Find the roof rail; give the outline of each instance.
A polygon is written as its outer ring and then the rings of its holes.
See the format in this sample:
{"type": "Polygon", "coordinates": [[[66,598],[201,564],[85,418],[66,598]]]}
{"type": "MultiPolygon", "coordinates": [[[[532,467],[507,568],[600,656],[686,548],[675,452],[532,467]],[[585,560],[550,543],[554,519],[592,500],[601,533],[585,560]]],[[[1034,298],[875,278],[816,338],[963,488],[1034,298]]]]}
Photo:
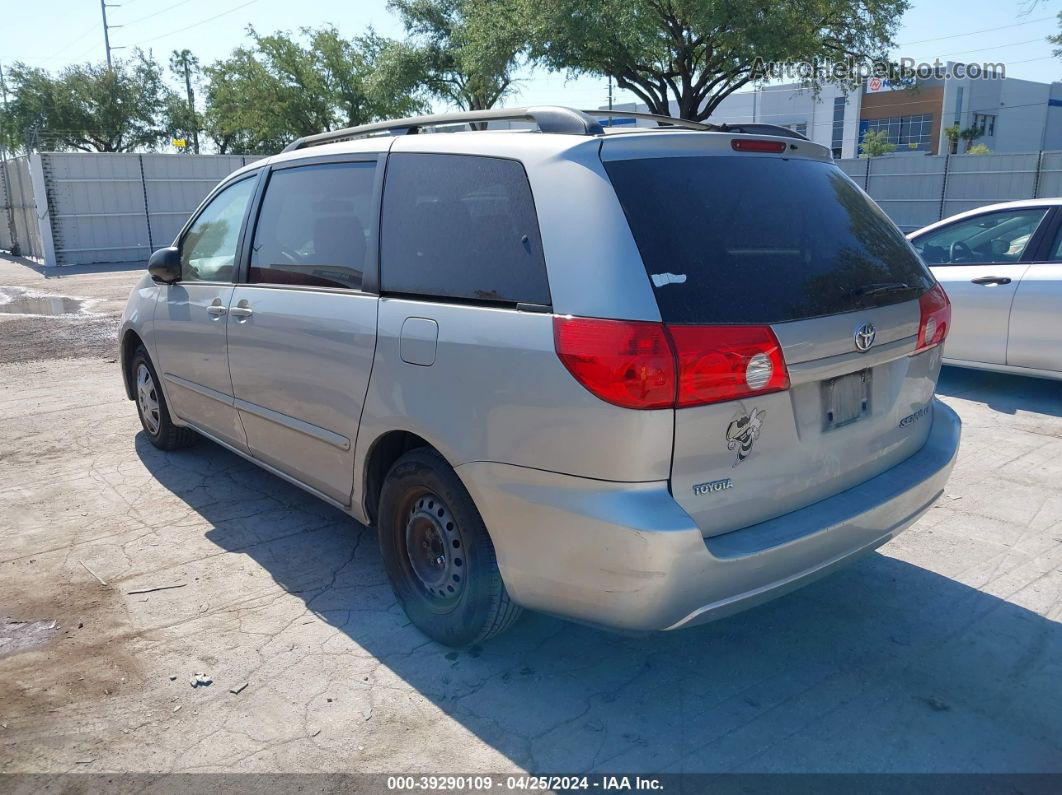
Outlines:
{"type": "Polygon", "coordinates": [[[405,118],[373,123],[302,137],[289,144],[282,152],[288,152],[312,146],[358,138],[376,134],[418,134],[423,128],[451,124],[466,123],[470,124],[506,120],[530,121],[537,124],[541,132],[583,135],[596,135],[604,132],[600,124],[592,117],[580,111],[560,106],[535,106],[438,114],[405,118]]]}
{"type": "Polygon", "coordinates": [[[599,110],[586,110],[582,112],[591,116],[603,116],[607,118],[617,117],[638,119],[657,122],[658,126],[697,130],[702,131],[714,131],[719,129],[716,125],[679,118],[647,113],[618,110],[599,110]]]}
{"type": "Polygon", "coordinates": [[[743,123],[731,124],[725,123],[714,128],[721,132],[733,132],[746,134],[767,135],[793,138],[806,141],[810,140],[805,135],[784,126],[765,123],[743,123]]]}

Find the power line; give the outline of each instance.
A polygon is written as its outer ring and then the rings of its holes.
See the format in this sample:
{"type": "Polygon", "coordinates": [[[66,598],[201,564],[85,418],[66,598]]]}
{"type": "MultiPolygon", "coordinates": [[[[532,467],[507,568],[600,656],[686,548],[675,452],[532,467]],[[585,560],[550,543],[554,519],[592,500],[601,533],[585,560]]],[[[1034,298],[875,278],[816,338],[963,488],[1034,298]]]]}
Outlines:
{"type": "Polygon", "coordinates": [[[972,50],[957,51],[938,55],[937,58],[944,58],[957,55],[963,55],[991,51],[1004,48],[1040,42],[1044,42],[1043,38],[1034,39],[998,45],[972,50]]]}
{"type": "Polygon", "coordinates": [[[992,28],[949,35],[916,41],[900,43],[895,46],[899,47],[905,47],[920,44],[962,37],[984,33],[995,32],[1000,30],[1023,26],[1055,19],[1054,15],[1036,19],[1008,25],[996,26],[992,28]]]}
{"type": "Polygon", "coordinates": [[[193,0],[178,0],[180,1],[162,9],[146,15],[124,23],[126,27],[134,26],[142,22],[160,15],[180,6],[184,5],[193,0]]]}
{"type": "Polygon", "coordinates": [[[147,39],[140,41],[140,45],[150,43],[191,29],[215,20],[258,2],[258,0],[249,0],[249,1],[208,18],[181,28],[147,39]]]}

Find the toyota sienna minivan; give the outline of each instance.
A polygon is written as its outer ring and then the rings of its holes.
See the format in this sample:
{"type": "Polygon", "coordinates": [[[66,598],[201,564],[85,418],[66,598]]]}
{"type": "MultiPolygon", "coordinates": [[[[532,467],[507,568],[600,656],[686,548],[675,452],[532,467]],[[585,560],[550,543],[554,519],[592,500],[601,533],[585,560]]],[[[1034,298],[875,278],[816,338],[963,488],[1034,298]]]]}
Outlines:
{"type": "Polygon", "coordinates": [[[951,316],[948,298],[893,223],[834,163],[828,149],[780,127],[724,127],[638,117],[635,125],[601,126],[604,113],[537,107],[396,120],[305,138],[226,177],[197,209],[171,246],[155,252],[124,313],[120,336],[122,373],[149,440],[168,451],[204,436],[377,528],[384,567],[412,623],[436,641],[460,647],[479,642],[511,626],[523,607],[623,631],[671,630],[724,616],[787,592],[883,544],[918,519],[940,495],[957,453],[961,422],[933,396],[951,316]],[[490,129],[497,120],[518,121],[523,129],[490,129]]]}

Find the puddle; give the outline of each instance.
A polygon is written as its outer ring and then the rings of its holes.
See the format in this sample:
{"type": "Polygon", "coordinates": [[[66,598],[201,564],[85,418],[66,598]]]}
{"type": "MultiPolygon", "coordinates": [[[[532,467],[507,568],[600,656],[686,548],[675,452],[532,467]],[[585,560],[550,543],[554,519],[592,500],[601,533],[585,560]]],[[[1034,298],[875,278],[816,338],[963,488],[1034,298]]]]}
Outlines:
{"type": "Polygon", "coordinates": [[[57,296],[38,293],[19,288],[0,287],[0,314],[57,316],[81,313],[84,308],[85,300],[64,296],[57,296]]]}
{"type": "Polygon", "coordinates": [[[0,617],[0,656],[32,648],[43,644],[59,634],[59,630],[56,620],[25,622],[5,617],[0,617]]]}

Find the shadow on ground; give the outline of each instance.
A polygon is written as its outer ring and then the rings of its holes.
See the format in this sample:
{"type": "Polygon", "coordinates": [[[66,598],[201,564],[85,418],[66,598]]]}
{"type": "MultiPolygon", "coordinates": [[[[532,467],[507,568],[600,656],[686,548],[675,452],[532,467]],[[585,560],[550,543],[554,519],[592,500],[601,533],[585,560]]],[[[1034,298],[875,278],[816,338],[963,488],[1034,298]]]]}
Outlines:
{"type": "Polygon", "coordinates": [[[807,588],[744,614],[687,631],[640,638],[623,637],[539,615],[527,615],[507,635],[460,654],[427,641],[406,620],[383,578],[374,533],[312,497],[209,442],[169,455],[154,449],[141,432],[135,446],[146,468],[212,526],[206,536],[221,549],[253,559],[280,587],[304,600],[316,616],[372,655],[468,731],[518,764],[537,772],[644,771],[1062,771],[1062,626],[1039,615],[914,565],[877,553],[807,588]]]}
{"type": "Polygon", "coordinates": [[[1058,417],[1062,415],[1062,381],[1037,378],[949,366],[945,366],[941,372],[937,392],[944,395],[983,403],[996,411],[1011,415],[1020,410],[1058,417]]]}

